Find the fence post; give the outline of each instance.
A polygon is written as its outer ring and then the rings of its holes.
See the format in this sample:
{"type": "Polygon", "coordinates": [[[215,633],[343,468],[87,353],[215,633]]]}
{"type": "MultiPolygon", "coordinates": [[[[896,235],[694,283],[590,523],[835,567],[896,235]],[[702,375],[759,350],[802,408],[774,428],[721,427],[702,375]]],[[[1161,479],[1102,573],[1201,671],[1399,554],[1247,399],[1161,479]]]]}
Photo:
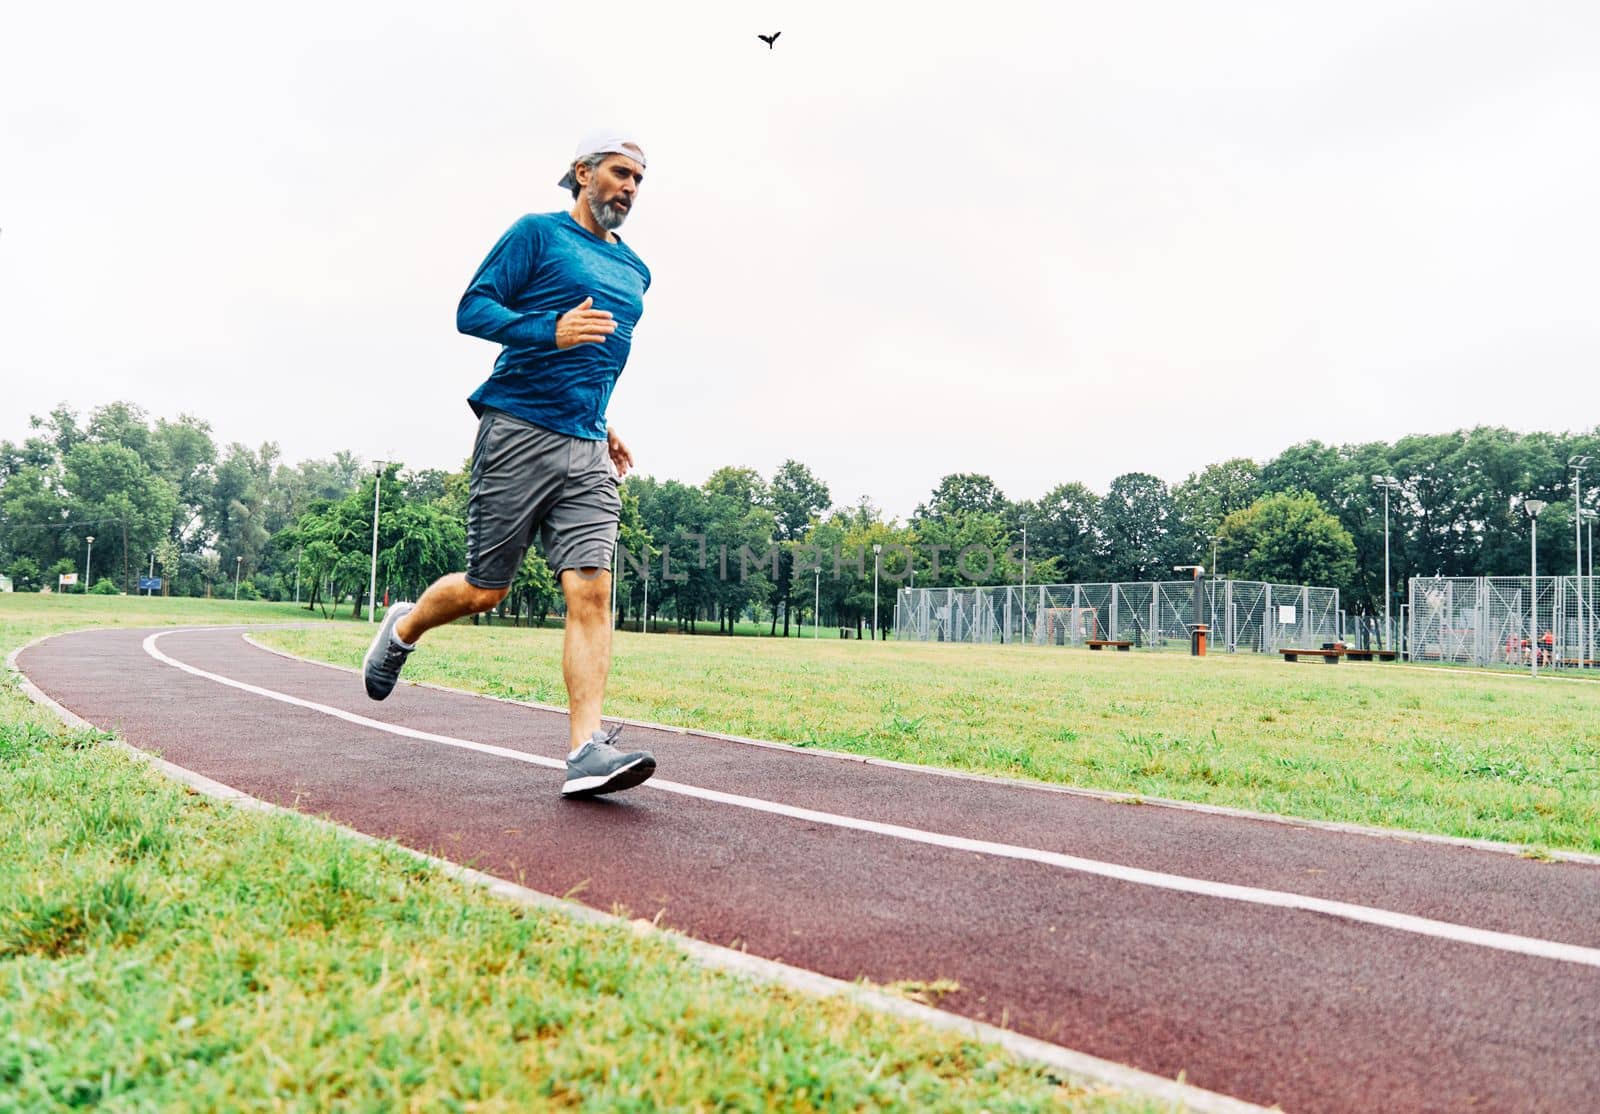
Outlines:
{"type": "Polygon", "coordinates": [[[1237,652],[1235,607],[1233,597],[1233,583],[1230,579],[1224,581],[1226,606],[1225,612],[1226,618],[1226,635],[1229,653],[1237,652]]]}
{"type": "Polygon", "coordinates": [[[1270,654],[1277,649],[1277,640],[1276,636],[1277,628],[1276,618],[1273,612],[1272,585],[1268,582],[1264,588],[1262,626],[1263,652],[1270,654]]]}

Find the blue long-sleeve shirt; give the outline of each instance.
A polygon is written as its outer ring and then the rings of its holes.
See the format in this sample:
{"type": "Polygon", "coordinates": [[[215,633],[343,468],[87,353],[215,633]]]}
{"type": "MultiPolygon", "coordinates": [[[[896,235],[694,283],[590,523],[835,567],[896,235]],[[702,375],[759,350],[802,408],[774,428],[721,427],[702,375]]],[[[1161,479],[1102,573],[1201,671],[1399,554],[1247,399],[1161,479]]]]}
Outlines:
{"type": "Polygon", "coordinates": [[[606,439],[605,414],[611,393],[626,363],[651,277],[648,268],[624,242],[610,243],[584,229],[567,211],[523,216],[500,238],[478,269],[459,304],[456,321],[460,332],[502,344],[492,375],[468,397],[475,414],[490,406],[551,430],[576,437],[600,440],[606,439]],[[616,328],[603,343],[581,343],[565,349],[555,347],[556,320],[588,297],[594,297],[593,308],[612,312],[616,328]]]}

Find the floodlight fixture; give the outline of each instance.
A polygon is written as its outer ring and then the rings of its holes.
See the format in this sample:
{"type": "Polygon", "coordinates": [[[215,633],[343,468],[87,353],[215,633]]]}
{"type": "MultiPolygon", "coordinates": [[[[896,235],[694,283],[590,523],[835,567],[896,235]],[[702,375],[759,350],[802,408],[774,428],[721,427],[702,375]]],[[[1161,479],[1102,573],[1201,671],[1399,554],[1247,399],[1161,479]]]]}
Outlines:
{"type": "Polygon", "coordinates": [[[1537,519],[1547,507],[1547,502],[1542,500],[1532,499],[1527,499],[1523,504],[1525,512],[1531,519],[1537,519]]]}

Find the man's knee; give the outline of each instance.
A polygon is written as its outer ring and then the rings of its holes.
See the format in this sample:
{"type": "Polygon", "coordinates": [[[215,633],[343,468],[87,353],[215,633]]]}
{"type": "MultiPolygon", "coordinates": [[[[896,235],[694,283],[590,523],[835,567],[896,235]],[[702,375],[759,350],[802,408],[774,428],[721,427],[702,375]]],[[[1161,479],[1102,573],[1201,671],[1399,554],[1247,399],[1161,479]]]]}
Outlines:
{"type": "Polygon", "coordinates": [[[561,584],[569,609],[584,608],[603,608],[609,605],[610,594],[608,568],[568,568],[561,573],[561,584]]]}
{"type": "Polygon", "coordinates": [[[491,588],[481,587],[467,583],[466,588],[467,595],[465,601],[472,611],[478,613],[489,611],[500,603],[509,594],[509,587],[491,588]]]}

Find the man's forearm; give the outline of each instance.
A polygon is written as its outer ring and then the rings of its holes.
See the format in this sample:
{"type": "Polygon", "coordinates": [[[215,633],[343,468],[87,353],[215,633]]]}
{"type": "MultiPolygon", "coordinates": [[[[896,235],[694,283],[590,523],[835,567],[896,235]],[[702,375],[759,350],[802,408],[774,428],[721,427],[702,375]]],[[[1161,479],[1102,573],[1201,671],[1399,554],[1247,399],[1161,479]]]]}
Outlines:
{"type": "Polygon", "coordinates": [[[538,350],[552,350],[556,348],[556,326],[560,314],[553,312],[519,314],[510,310],[486,294],[469,291],[458,305],[457,326],[461,333],[507,345],[538,350]]]}

